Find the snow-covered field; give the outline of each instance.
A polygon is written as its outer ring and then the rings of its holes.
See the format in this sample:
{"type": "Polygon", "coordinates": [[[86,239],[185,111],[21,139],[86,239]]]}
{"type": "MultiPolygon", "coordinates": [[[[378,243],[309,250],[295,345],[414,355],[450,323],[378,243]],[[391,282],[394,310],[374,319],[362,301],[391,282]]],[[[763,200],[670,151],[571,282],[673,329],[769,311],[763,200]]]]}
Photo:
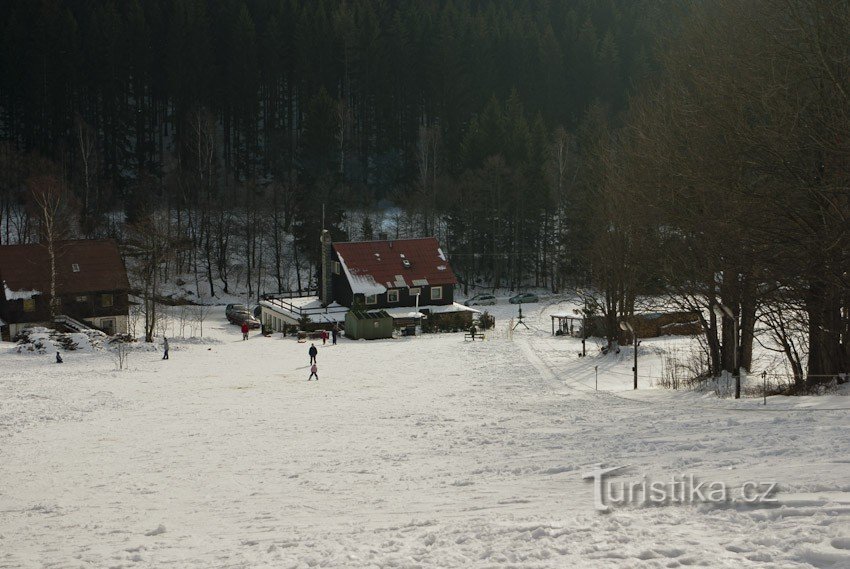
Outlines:
{"type": "Polygon", "coordinates": [[[102,349],[68,352],[59,366],[51,354],[15,353],[12,344],[0,344],[0,567],[654,567],[850,567],[850,399],[841,393],[815,398],[732,401],[694,393],[648,389],[661,366],[661,353],[689,341],[665,338],[645,341],[640,390],[631,391],[631,348],[603,357],[590,343],[588,358],[577,358],[580,340],[551,337],[546,305],[525,307],[532,330],[505,331],[516,307],[496,306],[497,328],[484,342],[469,343],[459,333],[318,347],[319,382],[308,382],[307,344],[254,334],[246,343],[218,309],[207,321],[207,341],[171,340],[171,360],[141,346],[128,356],[128,369],[118,372],[114,358],[102,349]],[[778,502],[753,505],[676,503],[660,506],[621,505],[604,514],[594,510],[593,485],[581,477],[597,464],[632,467],[614,480],[666,480],[685,473],[738,488],[746,481],[779,483],[778,502]]]}

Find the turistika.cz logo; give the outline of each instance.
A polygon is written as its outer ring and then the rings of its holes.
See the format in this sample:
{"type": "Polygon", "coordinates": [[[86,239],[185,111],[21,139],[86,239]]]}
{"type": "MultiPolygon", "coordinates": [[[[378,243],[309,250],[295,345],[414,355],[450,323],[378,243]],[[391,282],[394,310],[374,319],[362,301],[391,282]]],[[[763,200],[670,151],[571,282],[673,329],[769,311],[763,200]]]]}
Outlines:
{"type": "Polygon", "coordinates": [[[597,464],[594,469],[582,474],[582,478],[593,483],[594,506],[597,511],[608,512],[615,507],[714,504],[730,503],[761,504],[774,504],[778,502],[775,496],[777,483],[773,482],[762,482],[748,481],[739,486],[731,487],[722,481],[702,481],[692,474],[674,474],[667,480],[649,480],[646,475],[637,480],[611,479],[618,474],[622,474],[630,466],[622,466],[605,468],[597,464]]]}

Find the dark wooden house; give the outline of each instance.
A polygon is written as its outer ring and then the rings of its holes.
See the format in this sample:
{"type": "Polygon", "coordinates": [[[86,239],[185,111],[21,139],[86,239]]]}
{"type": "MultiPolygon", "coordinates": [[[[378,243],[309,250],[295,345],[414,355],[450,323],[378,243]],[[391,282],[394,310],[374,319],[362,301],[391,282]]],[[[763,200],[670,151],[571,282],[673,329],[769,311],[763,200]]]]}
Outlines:
{"type": "Polygon", "coordinates": [[[332,243],[327,232],[322,237],[322,284],[319,295],[324,306],[334,301],[343,306],[350,307],[358,304],[367,310],[411,307],[419,306],[449,306],[454,304],[454,290],[458,281],[436,238],[429,238],[332,243]]]}
{"type": "MultiPolygon", "coordinates": [[[[110,333],[123,333],[127,332],[129,307],[128,301],[129,285],[126,270],[115,240],[80,240],[60,241],[55,244],[56,290],[55,314],[69,317],[110,333]]],[[[12,339],[20,329],[30,325],[51,323],[51,266],[47,246],[39,244],[0,246],[0,331],[4,340],[12,339]]]]}

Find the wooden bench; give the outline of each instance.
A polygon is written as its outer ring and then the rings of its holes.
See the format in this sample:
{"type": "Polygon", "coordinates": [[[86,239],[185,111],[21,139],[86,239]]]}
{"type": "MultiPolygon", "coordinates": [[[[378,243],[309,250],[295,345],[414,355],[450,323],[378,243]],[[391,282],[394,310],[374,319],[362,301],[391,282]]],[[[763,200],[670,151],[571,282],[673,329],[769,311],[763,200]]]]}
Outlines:
{"type": "Polygon", "coordinates": [[[464,335],[464,341],[470,340],[474,342],[474,341],[479,340],[484,341],[486,338],[485,334],[481,333],[476,333],[473,335],[472,333],[466,332],[464,335]]]}

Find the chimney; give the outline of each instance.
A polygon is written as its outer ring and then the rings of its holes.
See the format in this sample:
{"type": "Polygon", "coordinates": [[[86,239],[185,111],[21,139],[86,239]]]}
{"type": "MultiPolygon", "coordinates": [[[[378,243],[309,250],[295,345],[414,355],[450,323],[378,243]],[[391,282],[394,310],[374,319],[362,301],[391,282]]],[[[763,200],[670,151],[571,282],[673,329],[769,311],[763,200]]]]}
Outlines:
{"type": "Polygon", "coordinates": [[[331,267],[332,259],[332,242],[330,234],[328,230],[322,230],[320,241],[321,241],[321,279],[319,295],[322,306],[326,307],[333,302],[332,281],[332,271],[331,267]]]}

